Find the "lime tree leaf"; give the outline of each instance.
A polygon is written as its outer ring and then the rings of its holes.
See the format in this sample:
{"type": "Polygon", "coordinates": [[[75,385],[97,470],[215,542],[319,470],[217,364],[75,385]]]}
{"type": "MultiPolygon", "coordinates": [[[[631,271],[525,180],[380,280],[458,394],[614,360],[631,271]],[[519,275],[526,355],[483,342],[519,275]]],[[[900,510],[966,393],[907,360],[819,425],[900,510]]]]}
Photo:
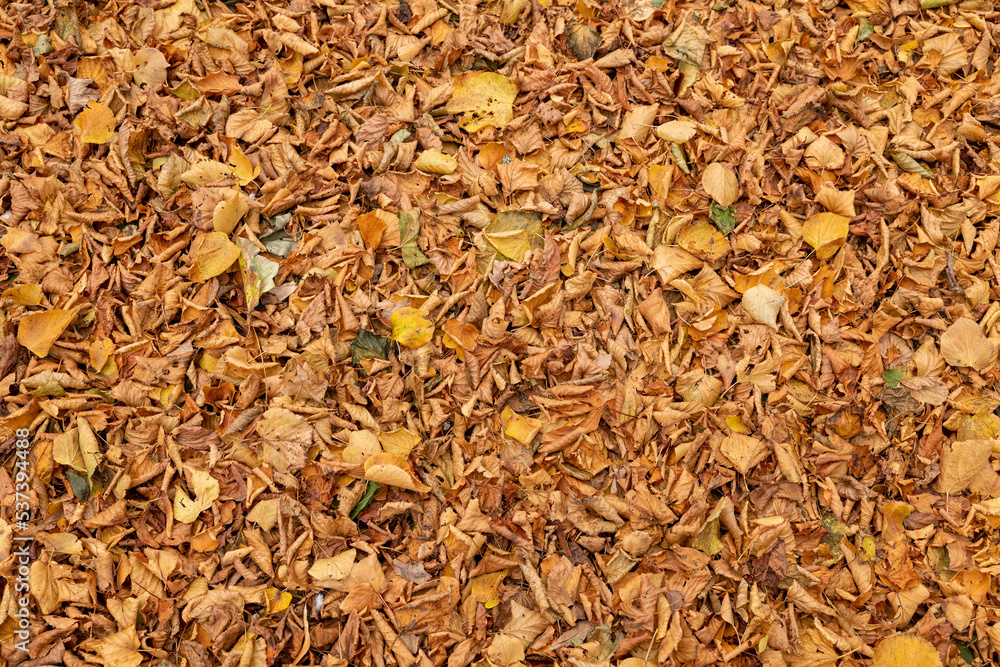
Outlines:
{"type": "Polygon", "coordinates": [[[429,259],[422,253],[417,244],[420,230],[419,211],[413,210],[399,213],[399,223],[402,257],[408,267],[413,268],[429,263],[429,259]]]}
{"type": "Polygon", "coordinates": [[[355,365],[359,365],[362,360],[367,359],[387,359],[391,344],[389,338],[385,338],[367,330],[361,329],[350,346],[352,361],[355,365]]]}
{"type": "Polygon", "coordinates": [[[357,518],[367,507],[369,507],[376,493],[381,487],[379,483],[369,481],[364,494],[355,505],[350,514],[350,518],[353,520],[357,518]]]}
{"type": "Polygon", "coordinates": [[[856,42],[860,44],[870,37],[874,31],[872,24],[865,18],[861,17],[859,20],[859,30],[857,36],[856,42]]]}
{"type": "Polygon", "coordinates": [[[91,489],[90,481],[87,476],[82,475],[71,469],[66,469],[65,474],[68,482],[75,497],[81,502],[85,502],[90,499],[91,489]]]}
{"type": "Polygon", "coordinates": [[[736,227],[735,210],[733,206],[723,207],[713,201],[710,210],[709,217],[723,234],[728,234],[736,227]]]}
{"type": "Polygon", "coordinates": [[[900,384],[901,380],[905,379],[908,375],[905,369],[901,367],[897,367],[885,371],[883,375],[886,385],[891,388],[895,388],[900,384]]]}

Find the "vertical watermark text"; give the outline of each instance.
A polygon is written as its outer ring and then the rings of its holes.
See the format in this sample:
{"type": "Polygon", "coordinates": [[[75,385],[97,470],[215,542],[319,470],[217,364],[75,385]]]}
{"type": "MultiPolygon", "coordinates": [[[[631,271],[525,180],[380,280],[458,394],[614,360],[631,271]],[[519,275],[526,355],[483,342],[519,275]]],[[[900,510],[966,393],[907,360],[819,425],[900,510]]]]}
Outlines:
{"type": "Polygon", "coordinates": [[[31,475],[30,446],[29,431],[25,429],[16,429],[15,434],[16,455],[14,480],[15,486],[14,542],[15,608],[13,615],[18,621],[14,633],[16,638],[15,647],[27,652],[30,639],[29,598],[30,588],[30,569],[33,538],[28,533],[32,516],[29,483],[31,475]]]}

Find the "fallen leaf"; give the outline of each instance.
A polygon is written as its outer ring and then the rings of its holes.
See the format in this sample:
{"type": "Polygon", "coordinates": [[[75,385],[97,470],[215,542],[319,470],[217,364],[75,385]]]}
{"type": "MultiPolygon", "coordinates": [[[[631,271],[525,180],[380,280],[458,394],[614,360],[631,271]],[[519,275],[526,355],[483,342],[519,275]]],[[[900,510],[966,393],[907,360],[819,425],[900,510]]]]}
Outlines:
{"type": "Polygon", "coordinates": [[[513,120],[513,105],[518,90],[517,85],[505,76],[490,72],[474,73],[458,82],[446,107],[447,111],[452,114],[461,114],[459,125],[468,132],[476,132],[489,125],[501,131],[513,120]]]}
{"type": "Polygon", "coordinates": [[[984,335],[978,323],[968,318],[958,318],[945,332],[941,334],[940,343],[941,354],[947,363],[953,366],[964,367],[970,367],[977,371],[981,371],[993,362],[996,355],[995,343],[984,335]]]}
{"type": "Polygon", "coordinates": [[[802,236],[805,241],[816,250],[816,255],[821,259],[826,259],[833,256],[840,248],[846,239],[848,234],[850,218],[825,211],[812,216],[802,225],[802,236]]]}
{"type": "Polygon", "coordinates": [[[21,318],[18,324],[17,341],[39,358],[47,356],[52,346],[76,318],[77,310],[69,310],[57,309],[44,312],[27,315],[21,318]]]}
{"type": "Polygon", "coordinates": [[[114,133],[116,126],[115,116],[105,104],[97,101],[91,101],[77,115],[73,122],[74,128],[81,142],[95,144],[103,144],[108,142],[114,133]]]}
{"type": "Polygon", "coordinates": [[[706,193],[722,206],[727,207],[739,200],[740,192],[739,182],[736,175],[728,165],[721,163],[713,163],[706,168],[702,176],[702,185],[706,193]]]}
{"type": "Polygon", "coordinates": [[[190,271],[190,278],[197,282],[204,282],[225,272],[235,263],[240,256],[240,247],[231,241],[226,233],[215,231],[203,235],[190,271]]]}
{"type": "Polygon", "coordinates": [[[392,340],[407,348],[416,349],[428,343],[432,338],[434,331],[434,324],[427,318],[428,312],[416,308],[408,307],[402,307],[391,314],[392,340]]]}

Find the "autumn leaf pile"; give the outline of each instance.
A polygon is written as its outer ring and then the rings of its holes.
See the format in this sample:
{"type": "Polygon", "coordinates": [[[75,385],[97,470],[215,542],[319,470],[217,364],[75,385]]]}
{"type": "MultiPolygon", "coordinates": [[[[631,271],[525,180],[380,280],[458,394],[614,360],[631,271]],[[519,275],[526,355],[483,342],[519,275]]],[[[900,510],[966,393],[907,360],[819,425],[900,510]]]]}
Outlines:
{"type": "Polygon", "coordinates": [[[1000,653],[1000,441],[998,237],[1000,233],[1000,16],[988,0],[607,0],[294,0],[277,2],[190,0],[0,2],[0,573],[0,660],[9,665],[422,667],[611,666],[923,667],[997,664],[1000,653]],[[29,651],[15,649],[14,535],[32,538],[29,651]],[[29,429],[31,446],[30,524],[15,525],[15,430],[29,429]]]}

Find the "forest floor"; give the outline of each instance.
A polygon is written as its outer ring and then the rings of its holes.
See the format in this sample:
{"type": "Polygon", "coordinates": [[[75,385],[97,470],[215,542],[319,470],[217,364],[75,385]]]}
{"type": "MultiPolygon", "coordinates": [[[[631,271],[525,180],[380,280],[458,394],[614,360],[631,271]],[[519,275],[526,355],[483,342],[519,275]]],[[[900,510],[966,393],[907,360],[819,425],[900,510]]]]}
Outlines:
{"type": "Polygon", "coordinates": [[[428,667],[604,666],[929,667],[997,664],[1000,647],[1000,416],[1000,266],[1000,25],[990,0],[657,0],[443,0],[224,2],[205,0],[32,1],[0,3],[0,531],[0,660],[9,665],[428,667]]]}

